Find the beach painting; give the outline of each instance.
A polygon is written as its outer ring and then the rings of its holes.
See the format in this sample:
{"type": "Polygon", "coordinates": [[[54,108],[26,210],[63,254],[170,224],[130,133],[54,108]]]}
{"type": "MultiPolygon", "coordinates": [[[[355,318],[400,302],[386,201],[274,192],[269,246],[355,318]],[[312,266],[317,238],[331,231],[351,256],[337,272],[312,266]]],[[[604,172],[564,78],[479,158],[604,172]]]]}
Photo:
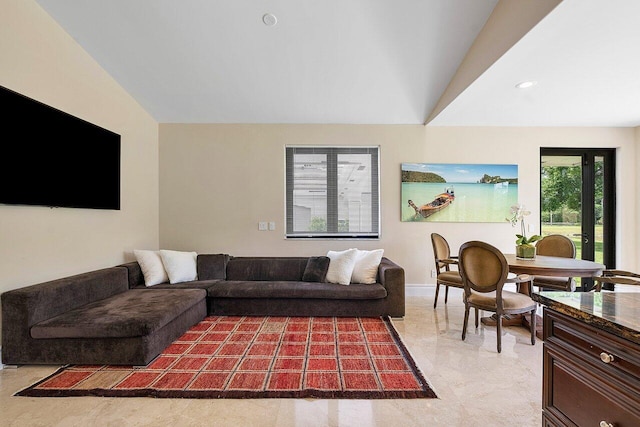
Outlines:
{"type": "Polygon", "coordinates": [[[401,216],[403,222],[504,222],[510,211],[510,207],[518,203],[518,166],[509,164],[453,164],[431,163],[402,163],[401,216]]]}

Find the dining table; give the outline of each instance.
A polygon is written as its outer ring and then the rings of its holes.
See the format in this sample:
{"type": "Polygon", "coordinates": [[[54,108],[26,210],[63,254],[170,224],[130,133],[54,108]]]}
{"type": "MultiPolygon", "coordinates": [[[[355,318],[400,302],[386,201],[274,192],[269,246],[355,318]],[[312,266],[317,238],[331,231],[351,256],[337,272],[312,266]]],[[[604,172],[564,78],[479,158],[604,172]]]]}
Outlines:
{"type": "MultiPolygon", "coordinates": [[[[573,277],[594,277],[600,275],[606,267],[602,264],[593,261],[571,258],[537,255],[531,259],[523,259],[519,258],[514,254],[504,254],[509,267],[509,272],[519,275],[524,274],[532,276],[573,277]]],[[[519,292],[530,295],[532,291],[531,286],[531,282],[524,282],[524,286],[520,286],[519,292]]]]}
{"type": "MultiPolygon", "coordinates": [[[[531,281],[525,281],[518,284],[517,291],[530,296],[533,291],[532,287],[533,279],[536,275],[541,276],[564,277],[594,277],[599,275],[606,269],[605,265],[593,261],[571,258],[537,255],[533,258],[529,259],[523,259],[519,258],[514,254],[504,254],[509,268],[509,272],[518,275],[527,275],[531,276],[531,281]]],[[[530,326],[526,316],[520,315],[504,316],[502,325],[506,326],[521,325],[527,328],[531,327],[530,326]]],[[[496,324],[496,317],[495,314],[493,316],[481,318],[482,323],[488,326],[492,326],[496,324]]],[[[537,325],[536,330],[536,335],[541,338],[542,319],[538,317],[536,320],[537,325]]]]}

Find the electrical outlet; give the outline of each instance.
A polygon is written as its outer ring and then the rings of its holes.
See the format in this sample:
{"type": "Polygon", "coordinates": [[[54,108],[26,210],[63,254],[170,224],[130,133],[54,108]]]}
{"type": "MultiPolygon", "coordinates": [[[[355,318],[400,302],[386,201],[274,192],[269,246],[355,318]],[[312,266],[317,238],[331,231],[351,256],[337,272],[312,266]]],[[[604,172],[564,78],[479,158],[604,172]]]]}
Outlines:
{"type": "Polygon", "coordinates": [[[264,231],[268,230],[267,222],[259,222],[258,228],[260,231],[264,231]]]}
{"type": "Polygon", "coordinates": [[[436,270],[431,270],[431,278],[436,278],[436,270]]]}

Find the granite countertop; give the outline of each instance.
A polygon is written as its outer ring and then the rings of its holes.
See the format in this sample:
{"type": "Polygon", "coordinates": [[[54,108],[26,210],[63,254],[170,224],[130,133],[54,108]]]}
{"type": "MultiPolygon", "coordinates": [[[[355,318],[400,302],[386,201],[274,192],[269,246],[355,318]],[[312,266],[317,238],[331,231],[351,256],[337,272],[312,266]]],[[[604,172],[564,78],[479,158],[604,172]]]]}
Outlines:
{"type": "Polygon", "coordinates": [[[553,310],[577,319],[638,344],[640,344],[640,293],[612,292],[561,292],[543,291],[532,294],[532,299],[553,310]]]}

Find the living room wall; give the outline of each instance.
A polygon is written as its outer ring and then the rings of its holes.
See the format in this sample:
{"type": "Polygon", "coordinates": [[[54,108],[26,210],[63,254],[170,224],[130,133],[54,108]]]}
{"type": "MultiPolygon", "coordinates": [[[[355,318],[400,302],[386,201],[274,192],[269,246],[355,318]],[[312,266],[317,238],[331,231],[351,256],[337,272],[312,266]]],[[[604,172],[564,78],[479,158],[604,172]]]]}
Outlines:
{"type": "Polygon", "coordinates": [[[264,255],[322,255],[328,251],[357,247],[363,249],[383,248],[387,256],[405,268],[407,284],[429,284],[434,261],[429,234],[434,231],[446,236],[455,252],[464,241],[476,239],[488,241],[506,252],[513,252],[515,230],[507,222],[495,223],[413,223],[400,221],[400,170],[402,162],[463,163],[506,163],[519,165],[519,198],[532,212],[533,231],[538,232],[539,198],[539,147],[618,147],[618,195],[633,194],[632,198],[618,197],[618,266],[638,270],[637,241],[626,236],[637,236],[637,167],[635,133],[633,128],[518,128],[426,127],[419,125],[251,125],[215,124],[160,124],[160,244],[162,248],[210,253],[222,252],[237,256],[264,255]],[[335,240],[293,241],[284,239],[284,145],[315,145],[379,145],[381,152],[381,239],[374,241],[335,240]],[[259,221],[276,222],[276,231],[258,231],[259,221]]]}
{"type": "MultiPolygon", "coordinates": [[[[121,211],[0,205],[0,293],[39,282],[110,266],[123,262],[127,251],[138,247],[157,247],[159,243],[158,196],[158,124],[47,14],[34,1],[16,0],[3,0],[0,18],[0,85],[115,132],[121,135],[121,211]]],[[[22,144],[19,134],[11,141],[5,134],[1,144],[22,144]]],[[[25,116],[26,126],[38,126],[40,123],[29,123],[25,116]]],[[[51,143],[63,143],[53,135],[51,143]]],[[[0,185],[12,185],[4,182],[0,185]]]]}

